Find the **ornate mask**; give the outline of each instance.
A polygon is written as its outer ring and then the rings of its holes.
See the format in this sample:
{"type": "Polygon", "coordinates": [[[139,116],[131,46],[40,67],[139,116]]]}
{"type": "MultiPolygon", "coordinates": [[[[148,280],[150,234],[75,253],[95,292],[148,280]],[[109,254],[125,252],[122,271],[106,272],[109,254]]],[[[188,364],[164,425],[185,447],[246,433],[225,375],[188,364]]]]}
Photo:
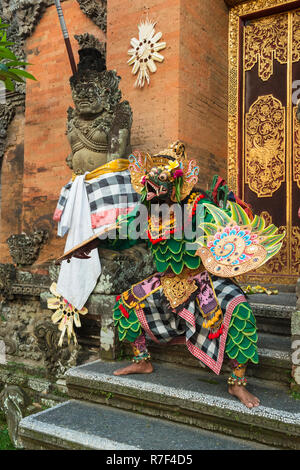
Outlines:
{"type": "Polygon", "coordinates": [[[185,152],[185,145],[181,142],[177,141],[164,150],[153,156],[147,154],[136,152],[129,157],[130,163],[129,169],[131,173],[132,184],[136,192],[142,195],[143,200],[154,202],[161,201],[161,202],[170,200],[173,202],[179,202],[185,199],[190,193],[198,180],[199,168],[193,160],[189,160],[185,152]]]}

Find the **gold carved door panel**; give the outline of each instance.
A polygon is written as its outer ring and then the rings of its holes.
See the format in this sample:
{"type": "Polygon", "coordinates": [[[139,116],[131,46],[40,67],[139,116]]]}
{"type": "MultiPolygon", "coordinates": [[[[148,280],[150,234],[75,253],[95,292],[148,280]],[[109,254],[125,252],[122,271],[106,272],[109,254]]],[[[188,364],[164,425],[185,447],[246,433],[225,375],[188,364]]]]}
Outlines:
{"type": "Polygon", "coordinates": [[[278,255],[254,273],[247,275],[246,281],[289,284],[295,283],[300,274],[300,232],[298,212],[300,205],[300,124],[296,115],[297,106],[295,88],[300,89],[300,8],[274,14],[264,15],[254,18],[246,18],[239,22],[239,66],[235,69],[238,76],[238,102],[235,115],[236,120],[234,129],[233,115],[229,116],[229,153],[235,146],[238,156],[236,163],[238,168],[231,174],[231,160],[233,156],[229,154],[229,180],[236,180],[236,189],[244,200],[251,204],[255,213],[263,216],[268,223],[273,223],[287,234],[282,248],[278,255]]]}

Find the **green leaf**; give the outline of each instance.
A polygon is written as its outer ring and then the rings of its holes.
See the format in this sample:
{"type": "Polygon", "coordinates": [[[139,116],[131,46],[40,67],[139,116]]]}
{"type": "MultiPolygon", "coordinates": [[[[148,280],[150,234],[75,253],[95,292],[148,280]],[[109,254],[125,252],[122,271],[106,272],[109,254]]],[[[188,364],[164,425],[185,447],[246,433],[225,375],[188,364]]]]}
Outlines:
{"type": "Polygon", "coordinates": [[[10,67],[24,67],[29,65],[33,65],[31,63],[23,62],[21,62],[17,60],[18,61],[8,61],[4,64],[10,67]]]}
{"type": "Polygon", "coordinates": [[[12,42],[7,42],[4,37],[2,39],[1,37],[0,44],[0,48],[1,48],[14,45],[16,43],[12,42]]]}
{"type": "Polygon", "coordinates": [[[11,80],[15,80],[15,81],[23,83],[25,82],[23,78],[20,77],[13,72],[9,71],[5,71],[7,72],[4,72],[7,78],[10,78],[11,80]]]}
{"type": "Polygon", "coordinates": [[[8,78],[6,78],[5,82],[4,80],[5,86],[5,88],[9,91],[14,91],[15,89],[13,82],[8,78]]]}
{"type": "Polygon", "coordinates": [[[10,68],[10,71],[17,75],[21,77],[30,78],[28,79],[35,80],[36,82],[36,78],[33,75],[29,73],[24,70],[20,69],[10,68]]]}
{"type": "Polygon", "coordinates": [[[14,53],[10,51],[10,50],[0,46],[0,58],[5,58],[13,60],[17,60],[17,58],[14,53]]]}

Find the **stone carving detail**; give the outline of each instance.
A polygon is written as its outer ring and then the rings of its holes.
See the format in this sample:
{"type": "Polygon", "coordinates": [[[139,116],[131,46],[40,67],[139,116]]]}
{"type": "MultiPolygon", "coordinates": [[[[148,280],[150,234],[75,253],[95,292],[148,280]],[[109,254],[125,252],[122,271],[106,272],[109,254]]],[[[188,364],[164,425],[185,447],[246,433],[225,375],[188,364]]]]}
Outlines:
{"type": "Polygon", "coordinates": [[[120,78],[114,70],[106,70],[105,59],[105,47],[90,34],[75,37],[83,47],[79,51],[80,60],[77,73],[71,77],[70,81],[75,109],[69,107],[68,114],[67,133],[72,151],[67,160],[68,165],[77,174],[83,174],[87,171],[90,172],[110,160],[127,157],[131,153],[130,138],[132,119],[132,113],[129,103],[125,101],[121,102],[121,92],[119,88],[120,78]]]}
{"type": "Polygon", "coordinates": [[[12,289],[12,284],[16,277],[16,270],[13,264],[0,264],[0,296],[4,298],[5,299],[9,299],[13,298],[12,289]]]}
{"type": "Polygon", "coordinates": [[[80,50],[85,49],[95,49],[99,51],[104,61],[106,58],[106,43],[104,42],[100,42],[95,36],[88,33],[85,33],[81,35],[75,35],[74,37],[77,41],[79,45],[80,50]]]}
{"type": "Polygon", "coordinates": [[[0,404],[5,414],[7,422],[9,435],[11,440],[13,444],[16,448],[22,448],[22,443],[18,436],[18,430],[19,424],[25,413],[27,407],[30,403],[30,398],[20,387],[12,385],[6,385],[0,396],[0,404]]]}
{"type": "Polygon", "coordinates": [[[18,300],[19,301],[2,302],[0,309],[0,314],[1,318],[0,325],[0,340],[4,341],[7,360],[13,360],[14,362],[21,359],[23,362],[27,360],[40,362],[42,359],[42,355],[37,344],[37,343],[32,334],[33,325],[36,317],[39,313],[39,302],[31,300],[26,302],[18,300]]]}
{"type": "Polygon", "coordinates": [[[3,12],[6,18],[11,22],[16,22],[19,27],[19,37],[24,39],[30,36],[45,10],[50,3],[49,1],[41,0],[2,0],[2,4],[3,12]]]}
{"type": "Polygon", "coordinates": [[[58,342],[60,334],[56,326],[49,320],[45,321],[44,319],[35,323],[34,334],[43,357],[45,366],[46,366],[48,375],[57,377],[58,376],[62,376],[68,369],[77,365],[78,354],[81,348],[77,345],[70,344],[69,346],[64,343],[62,347],[58,347],[58,342]]]}
{"type": "Polygon", "coordinates": [[[104,33],[107,29],[107,0],[77,0],[81,9],[104,33]]]}
{"type": "Polygon", "coordinates": [[[35,262],[39,255],[40,250],[42,246],[48,238],[48,233],[45,231],[37,231],[30,235],[22,234],[14,234],[9,237],[7,241],[9,248],[10,254],[14,262],[18,266],[27,266],[31,265],[35,262]]]}
{"type": "Polygon", "coordinates": [[[1,165],[1,161],[4,155],[5,148],[6,144],[7,133],[8,127],[14,117],[15,113],[15,108],[10,105],[12,104],[8,103],[6,104],[0,104],[0,167],[1,165]]]}

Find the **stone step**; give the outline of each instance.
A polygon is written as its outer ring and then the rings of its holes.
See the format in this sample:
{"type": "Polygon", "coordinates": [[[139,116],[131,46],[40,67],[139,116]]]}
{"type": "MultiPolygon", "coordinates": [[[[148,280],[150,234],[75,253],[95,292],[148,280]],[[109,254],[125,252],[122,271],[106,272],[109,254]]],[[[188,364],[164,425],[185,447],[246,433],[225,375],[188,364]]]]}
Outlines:
{"type": "Polygon", "coordinates": [[[198,428],[138,414],[97,404],[92,404],[75,400],[71,400],[61,405],[25,418],[20,423],[19,432],[23,445],[26,449],[45,450],[49,449],[82,450],[114,450],[118,451],[127,450],[131,451],[146,450],[179,450],[185,452],[191,450],[263,450],[275,448],[260,444],[218,434],[198,428]]]}
{"type": "MultiPolygon", "coordinates": [[[[290,337],[273,335],[259,332],[259,339],[258,344],[260,365],[249,364],[247,375],[251,377],[256,377],[281,383],[288,385],[291,379],[291,341],[290,337]]],[[[198,369],[202,368],[199,360],[190,353],[185,345],[171,345],[157,344],[149,340],[149,350],[154,361],[175,364],[186,367],[190,367],[198,369]]],[[[132,355],[130,344],[124,344],[124,351],[126,356],[131,357],[132,355]]],[[[231,370],[226,360],[222,368],[222,373],[227,375],[231,370]]]]}
{"type": "Polygon", "coordinates": [[[296,299],[296,295],[289,293],[279,293],[281,294],[268,296],[267,294],[257,294],[249,295],[248,299],[256,318],[259,331],[280,335],[290,335],[291,329],[291,314],[295,311],[296,299]]]}
{"type": "Polygon", "coordinates": [[[279,294],[272,295],[268,295],[263,293],[259,294],[253,294],[247,295],[248,301],[253,305],[257,304],[260,305],[265,305],[282,307],[295,308],[297,300],[297,296],[296,293],[282,292],[277,293],[279,294]]]}
{"type": "Polygon", "coordinates": [[[300,402],[290,396],[288,388],[283,386],[275,386],[274,383],[257,379],[252,379],[248,387],[249,391],[257,395],[261,400],[261,406],[254,409],[248,409],[235,398],[229,395],[224,378],[200,369],[184,368],[169,364],[155,363],[155,373],[148,375],[114,376],[113,371],[118,367],[122,367],[124,363],[110,363],[98,361],[71,369],[65,374],[70,398],[75,398],[156,417],[183,424],[187,424],[209,431],[219,432],[223,434],[276,447],[294,449],[300,449],[300,402]]]}

